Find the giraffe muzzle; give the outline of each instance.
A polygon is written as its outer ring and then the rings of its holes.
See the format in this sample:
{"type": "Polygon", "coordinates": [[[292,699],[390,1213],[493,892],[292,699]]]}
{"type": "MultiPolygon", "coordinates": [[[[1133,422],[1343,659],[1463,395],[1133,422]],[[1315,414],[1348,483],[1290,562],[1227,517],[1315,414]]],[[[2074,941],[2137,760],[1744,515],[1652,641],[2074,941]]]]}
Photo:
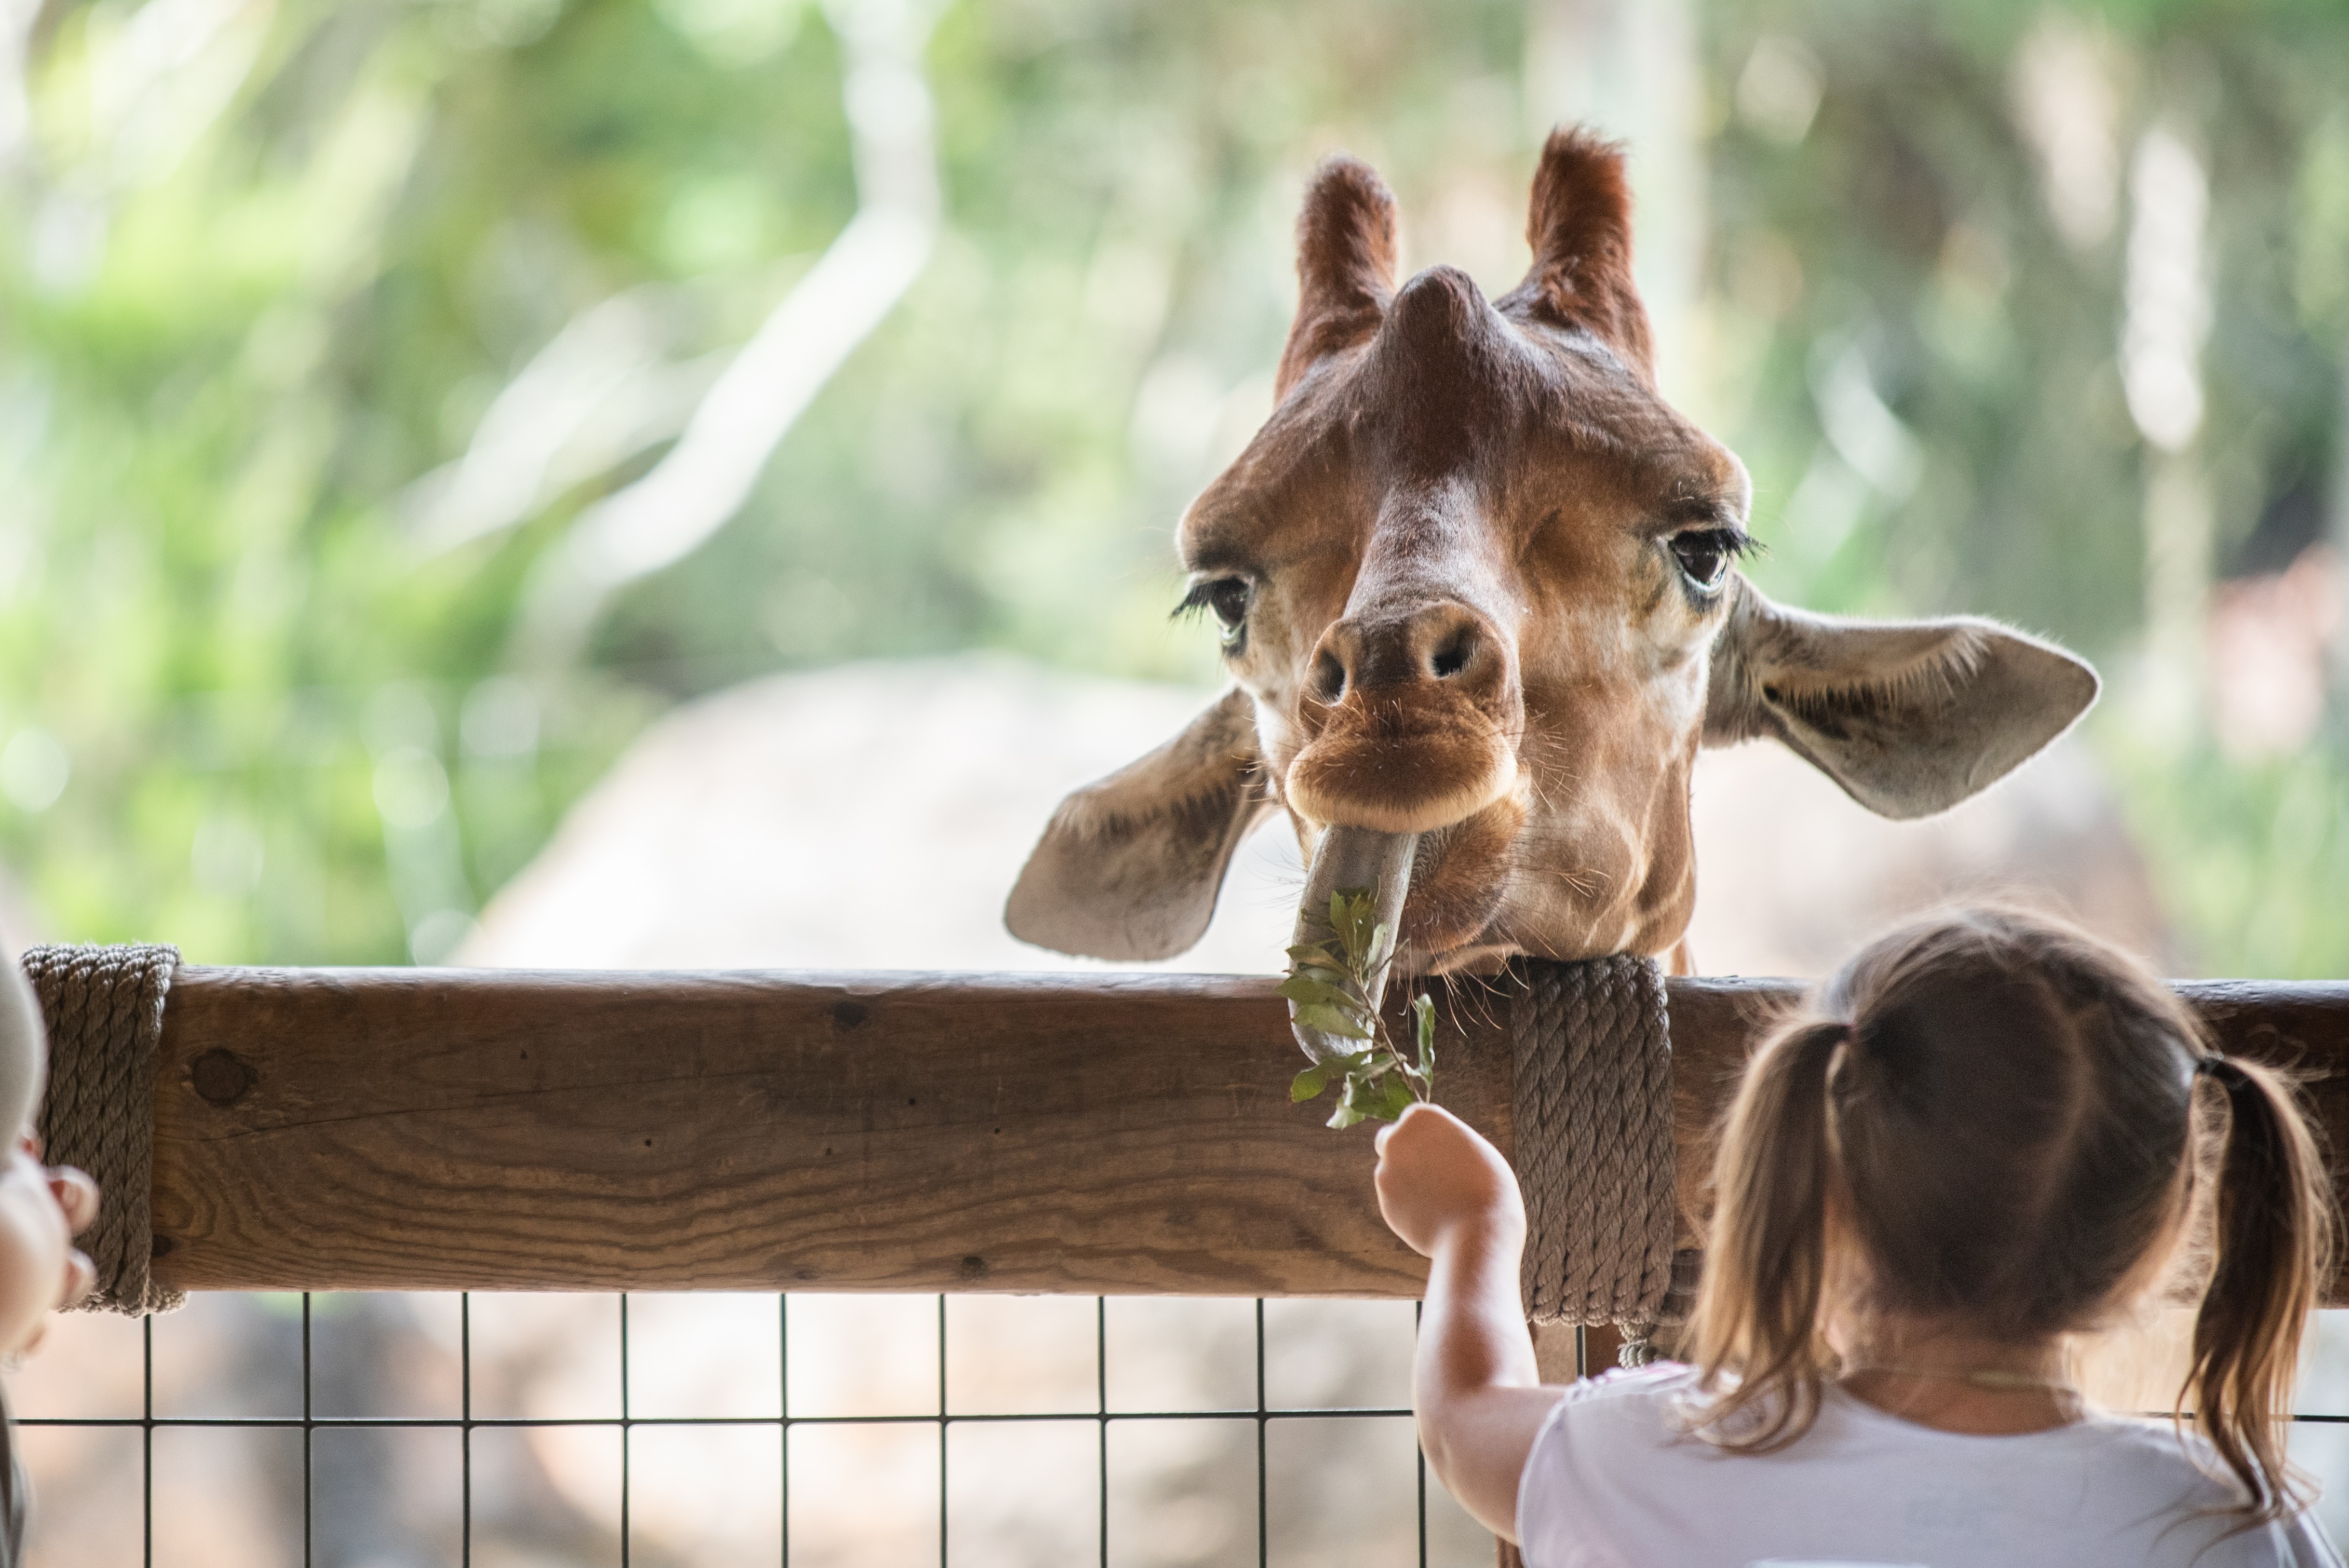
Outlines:
{"type": "Polygon", "coordinates": [[[1512,644],[1490,619],[1457,599],[1444,599],[1380,614],[1350,615],[1333,624],[1319,640],[1309,667],[1305,718],[1311,736],[1290,765],[1283,780],[1285,800],[1303,817],[1320,824],[1414,835],[1464,820],[1508,794],[1516,781],[1516,734],[1523,726],[1523,707],[1512,644]]]}

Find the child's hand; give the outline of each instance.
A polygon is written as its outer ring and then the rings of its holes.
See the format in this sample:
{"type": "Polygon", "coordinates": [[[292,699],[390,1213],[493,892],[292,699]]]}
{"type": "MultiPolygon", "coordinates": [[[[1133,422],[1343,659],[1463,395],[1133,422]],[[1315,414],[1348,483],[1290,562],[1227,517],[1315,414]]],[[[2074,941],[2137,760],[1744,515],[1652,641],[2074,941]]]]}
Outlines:
{"type": "Polygon", "coordinates": [[[1484,1229],[1489,1233],[1521,1234],[1525,1224],[1522,1198],[1514,1173],[1496,1149],[1452,1113],[1433,1104],[1411,1106],[1396,1122],[1381,1130],[1373,1144],[1379,1155],[1375,1183],[1382,1216],[1398,1236],[1417,1252],[1432,1258],[1448,1233],[1465,1226],[1484,1229]]]}
{"type": "Polygon", "coordinates": [[[98,1214],[98,1190],[88,1175],[68,1167],[51,1168],[39,1163],[36,1145],[26,1138],[0,1167],[0,1354],[22,1354],[39,1342],[49,1310],[71,1305],[88,1295],[95,1284],[91,1260],[69,1244],[71,1236],[87,1228],[98,1214]]]}
{"type": "MultiPolygon", "coordinates": [[[[79,1169],[69,1166],[46,1166],[48,1187],[67,1222],[71,1235],[78,1236],[97,1222],[101,1195],[94,1179],[79,1169]]],[[[67,1249],[65,1291],[57,1304],[59,1310],[75,1306],[97,1287],[92,1260],[78,1248],[67,1249]]]]}

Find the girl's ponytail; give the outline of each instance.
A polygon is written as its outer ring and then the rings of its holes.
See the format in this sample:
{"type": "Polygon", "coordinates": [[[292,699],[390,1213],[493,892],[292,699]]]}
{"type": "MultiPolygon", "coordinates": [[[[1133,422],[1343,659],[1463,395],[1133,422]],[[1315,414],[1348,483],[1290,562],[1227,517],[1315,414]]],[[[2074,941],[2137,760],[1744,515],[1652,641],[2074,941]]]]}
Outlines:
{"type": "Polygon", "coordinates": [[[1819,1333],[1827,1258],[1826,1212],[1833,1166],[1829,1124],[1829,1080],[1837,1051],[1851,1036],[1847,1025],[1824,1020],[1794,1025],[1763,1047],[1726,1117],[1714,1167],[1715,1208],[1705,1271],[1689,1327],[1689,1358],[1700,1367],[1700,1387],[1716,1396],[1697,1425],[1712,1441],[1743,1451],[1769,1451],[1799,1439],[1814,1422],[1831,1357],[1819,1333]]]}
{"type": "Polygon", "coordinates": [[[2287,1464],[2283,1435],[2307,1315],[2333,1267],[2336,1216],[2320,1140],[2287,1073],[2212,1054],[2199,1022],[2175,992],[2134,961],[2071,929],[2016,912],[1971,909],[1931,918],[1879,937],[1824,984],[1809,1011],[1774,1032],[1753,1061],[1722,1130],[1706,1269],[1684,1342],[1697,1378],[1683,1422],[1720,1447],[1748,1451],[1781,1449],[1808,1430],[1839,1363],[1824,1332],[1840,1315],[1863,1341],[1876,1320],[1948,1325],[2001,1345],[2039,1345],[2109,1324],[2168,1274],[2178,1243],[2216,1221],[2188,1373],[2176,1408],[2194,1414],[2246,1528],[2294,1512],[2307,1491],[2287,1464]],[[2218,1107],[2206,1078],[2226,1095],[2223,1138],[2218,1107]]]}
{"type": "Polygon", "coordinates": [[[2282,1424],[2292,1408],[2302,1334],[2311,1307],[2333,1264],[2336,1217],[2322,1151],[2287,1078],[2258,1064],[2210,1054],[2196,1057],[2195,1073],[2214,1078],[2225,1093],[2229,1113],[2217,1184],[2212,1267],[2194,1326],[2191,1365],[2177,1408],[2192,1410],[2197,1426],[2248,1494],[2245,1512],[2253,1523],[2282,1518],[2305,1502],[2285,1457],[2282,1424]]]}

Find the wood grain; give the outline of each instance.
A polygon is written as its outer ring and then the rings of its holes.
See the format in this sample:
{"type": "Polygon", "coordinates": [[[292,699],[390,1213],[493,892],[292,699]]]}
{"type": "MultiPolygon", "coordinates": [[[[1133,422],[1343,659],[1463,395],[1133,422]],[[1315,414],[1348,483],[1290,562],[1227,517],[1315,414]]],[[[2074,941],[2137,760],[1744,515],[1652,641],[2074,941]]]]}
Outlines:
{"type": "MultiPolygon", "coordinates": [[[[1424,1265],[1387,1234],[1371,1199],[1370,1130],[1324,1130],[1325,1104],[1291,1106],[1286,1086],[1301,1063],[1270,981],[1217,976],[187,969],[173,982],[159,1070],[153,1206],[159,1277],[189,1289],[790,1289],[1416,1296],[1424,1265]]],[[[1766,1019],[1799,994],[1792,981],[1671,981],[1683,1203],[1700,1205],[1711,1124],[1766,1019]]],[[[2230,1047],[2331,1073],[2313,1091],[2337,1139],[2349,1130],[2349,985],[2186,986],[2230,1047]]],[[[1442,1098],[1507,1150],[1512,1140],[1506,996],[1471,982],[1447,997],[1442,1098]]]]}
{"type": "MultiPolygon", "coordinates": [[[[168,1013],[158,1098],[155,1212],[160,1275],[184,1288],[690,1288],[1413,1295],[1423,1268],[1381,1226],[1371,1197],[1370,1130],[1339,1137],[1286,1095],[1300,1058],[1270,983],[1208,977],[531,974],[182,969],[168,1013]]],[[[1506,1140],[1507,1066],[1475,1041],[1452,1052],[1447,1098],[1471,1120],[1506,1140]]]]}

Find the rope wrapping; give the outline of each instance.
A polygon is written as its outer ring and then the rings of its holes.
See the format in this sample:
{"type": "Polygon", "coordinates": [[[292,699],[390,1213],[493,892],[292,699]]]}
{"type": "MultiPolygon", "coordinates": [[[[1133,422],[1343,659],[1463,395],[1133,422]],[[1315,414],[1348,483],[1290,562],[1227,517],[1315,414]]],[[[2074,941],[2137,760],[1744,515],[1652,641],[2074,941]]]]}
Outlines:
{"type": "Polygon", "coordinates": [[[1676,1193],[1669,1026],[1663,979],[1652,959],[1619,955],[1578,962],[1528,961],[1511,1012],[1516,1161],[1529,1222],[1521,1278],[1528,1316],[1537,1323],[1618,1324],[1623,1333],[1622,1364],[1635,1367],[1655,1358],[1650,1337],[1657,1325],[1683,1316],[1696,1259],[1675,1260],[1676,1193]]]}
{"type": "Polygon", "coordinates": [[[78,1166],[94,1177],[102,1191],[98,1218],[77,1241],[96,1266],[97,1290],[80,1306],[139,1315],[179,1306],[184,1295],[159,1284],[150,1274],[152,1253],[150,1202],[154,1084],[166,996],[181,954],[169,945],[53,945],[29,948],[21,963],[39,1001],[49,1039],[48,1085],[36,1122],[47,1162],[78,1166]]]}

